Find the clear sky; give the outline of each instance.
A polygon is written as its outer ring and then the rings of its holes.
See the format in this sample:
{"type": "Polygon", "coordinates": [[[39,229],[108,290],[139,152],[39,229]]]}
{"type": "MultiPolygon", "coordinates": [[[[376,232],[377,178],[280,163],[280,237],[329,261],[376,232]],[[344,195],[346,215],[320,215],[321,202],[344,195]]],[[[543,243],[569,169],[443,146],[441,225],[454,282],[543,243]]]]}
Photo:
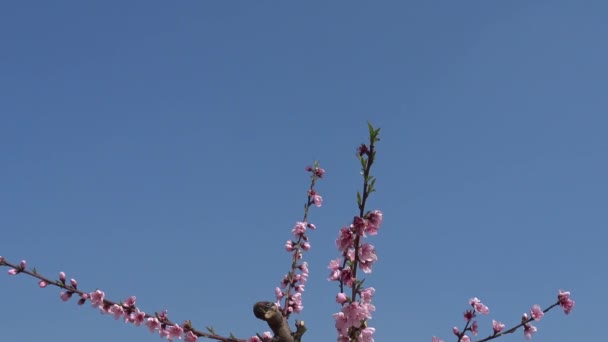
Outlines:
{"type": "MultiPolygon", "coordinates": [[[[480,317],[482,335],[489,333],[492,318],[511,325],[536,302],[543,307],[555,302],[558,289],[569,289],[577,303],[570,317],[555,309],[540,322],[534,341],[602,340],[606,300],[608,172],[607,1],[335,1],[313,2],[273,1],[4,1],[0,8],[0,255],[14,261],[25,260],[53,278],[60,270],[77,279],[82,289],[101,289],[115,301],[135,294],[142,311],[167,310],[174,321],[191,320],[198,329],[212,324],[219,333],[245,337],[268,329],[251,312],[253,302],[274,299],[273,291],[290,264],[283,247],[295,222],[301,219],[308,180],[304,167],[317,158],[328,172],[317,188],[326,202],[309,219],[319,228],[311,234],[310,273],[301,316],[309,328],[305,341],[334,341],[335,283],[327,282],[329,260],[339,255],[333,243],[340,227],[349,223],[356,212],[356,191],[362,187],[354,148],[366,139],[368,120],[382,129],[377,158],[377,189],[368,208],[383,210],[385,219],[380,234],[372,239],[380,259],[365,284],[376,287],[376,312],[369,324],[377,328],[376,341],[429,341],[434,334],[452,342],[451,326],[462,326],[468,299],[476,295],[491,308],[490,317],[480,317]]],[[[55,288],[39,289],[32,277],[9,277],[4,267],[0,279],[0,324],[3,341],[156,341],[159,337],[72,302],[62,303],[55,288]]],[[[499,340],[524,341],[522,332],[499,340]]]]}

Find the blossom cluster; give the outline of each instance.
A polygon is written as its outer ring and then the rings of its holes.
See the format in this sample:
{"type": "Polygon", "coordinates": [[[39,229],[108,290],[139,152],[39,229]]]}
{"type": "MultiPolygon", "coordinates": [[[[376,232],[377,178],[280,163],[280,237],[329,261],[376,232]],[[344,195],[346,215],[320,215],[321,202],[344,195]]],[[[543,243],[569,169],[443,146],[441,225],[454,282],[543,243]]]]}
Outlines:
{"type": "Polygon", "coordinates": [[[378,140],[379,129],[374,129],[369,123],[369,145],[361,144],[357,149],[357,156],[362,166],[361,171],[363,178],[363,191],[357,193],[357,200],[359,215],[354,217],[351,224],[347,227],[342,227],[335,242],[337,248],[342,256],[329,262],[330,275],[327,280],[339,282],[340,291],[336,297],[336,302],[341,305],[341,310],[333,315],[338,335],[338,342],[349,342],[353,341],[372,342],[375,328],[368,326],[367,321],[372,318],[375,307],[371,302],[376,290],[372,287],[363,288],[363,281],[357,278],[357,269],[367,274],[371,273],[374,264],[378,259],[375,247],[363,240],[369,236],[377,235],[383,220],[383,213],[379,210],[365,211],[366,202],[370,194],[374,192],[375,178],[371,174],[371,167],[375,159],[375,144],[378,140]],[[345,288],[351,290],[345,292],[345,288]]]}
{"type": "MultiPolygon", "coordinates": [[[[569,314],[575,305],[575,301],[570,298],[570,292],[560,290],[558,293],[558,301],[544,310],[537,304],[533,305],[530,310],[530,314],[524,313],[521,318],[521,323],[505,331],[505,324],[492,319],[492,334],[477,342],[483,342],[488,341],[506,334],[515,332],[518,328],[523,327],[523,332],[526,339],[531,339],[534,333],[538,331],[537,327],[531,324],[532,321],[540,321],[543,317],[545,313],[554,307],[561,306],[565,314],[569,314]]],[[[473,308],[465,311],[464,316],[466,324],[461,332],[456,326],[452,328],[453,334],[457,336],[459,342],[471,342],[471,338],[465,333],[469,331],[477,337],[479,327],[477,321],[473,320],[477,313],[489,315],[489,308],[485,305],[476,297],[469,300],[469,304],[473,308]]],[[[433,335],[432,342],[444,342],[433,335]]]]}
{"type": "Polygon", "coordinates": [[[316,160],[313,166],[307,166],[306,171],[310,173],[311,179],[311,183],[307,193],[307,199],[303,221],[297,221],[291,232],[294,238],[289,240],[285,243],[285,250],[290,253],[292,262],[290,270],[282,279],[279,286],[275,288],[276,305],[282,309],[282,313],[284,317],[288,318],[291,313],[299,313],[303,310],[302,296],[309,274],[308,263],[302,260],[304,251],[308,251],[311,247],[307,233],[308,229],[315,231],[316,227],[313,223],[307,222],[310,208],[313,204],[317,207],[321,207],[323,200],[322,196],[315,190],[316,181],[324,177],[325,171],[316,160]],[[284,305],[280,304],[284,301],[284,305]]]}

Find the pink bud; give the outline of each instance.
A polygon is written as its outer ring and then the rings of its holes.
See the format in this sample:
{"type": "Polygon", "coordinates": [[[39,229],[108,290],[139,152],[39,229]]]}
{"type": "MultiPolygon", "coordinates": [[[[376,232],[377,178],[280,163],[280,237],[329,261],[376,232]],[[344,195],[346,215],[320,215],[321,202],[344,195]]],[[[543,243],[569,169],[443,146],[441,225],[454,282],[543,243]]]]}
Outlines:
{"type": "Polygon", "coordinates": [[[77,282],[76,280],[72,278],[71,280],[70,278],[70,282],[72,286],[72,287],[77,288],[77,282]]]}
{"type": "Polygon", "coordinates": [[[336,297],[336,302],[340,304],[344,304],[348,299],[346,295],[343,293],[338,293],[336,297]]]}
{"type": "Polygon", "coordinates": [[[26,261],[24,260],[23,259],[20,263],[20,267],[21,269],[25,269],[26,267],[26,261]]]}
{"type": "Polygon", "coordinates": [[[49,284],[46,281],[42,280],[40,281],[39,282],[39,286],[40,288],[44,288],[49,284]]]}
{"type": "Polygon", "coordinates": [[[66,274],[63,272],[59,272],[59,278],[62,283],[65,283],[66,278],[66,274]]]}

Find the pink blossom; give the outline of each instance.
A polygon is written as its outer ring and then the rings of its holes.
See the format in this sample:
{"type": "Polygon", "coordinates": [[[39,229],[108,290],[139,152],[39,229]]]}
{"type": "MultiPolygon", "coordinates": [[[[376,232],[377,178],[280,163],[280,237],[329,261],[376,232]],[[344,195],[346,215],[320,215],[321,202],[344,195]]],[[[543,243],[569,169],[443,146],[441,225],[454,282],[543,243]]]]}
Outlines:
{"type": "Polygon", "coordinates": [[[361,332],[359,341],[364,342],[374,342],[373,335],[375,331],[375,328],[371,327],[364,328],[361,332]]]}
{"type": "Polygon", "coordinates": [[[294,242],[291,240],[287,240],[286,245],[285,243],[285,248],[287,252],[292,252],[294,249],[294,242]]]}
{"type": "Polygon", "coordinates": [[[124,300],[124,305],[128,307],[133,307],[135,304],[136,300],[136,296],[132,296],[124,300]]]}
{"type": "Polygon", "coordinates": [[[573,308],[575,304],[574,300],[570,299],[570,292],[566,291],[559,290],[558,296],[558,300],[560,305],[563,309],[565,314],[569,314],[573,308]]]}
{"type": "Polygon", "coordinates": [[[374,246],[366,243],[359,248],[359,258],[360,262],[359,266],[361,270],[365,273],[371,273],[372,266],[378,259],[376,255],[374,246]]]}
{"type": "Polygon", "coordinates": [[[328,280],[331,281],[339,280],[341,276],[341,271],[340,258],[332,260],[331,260],[327,268],[331,270],[331,272],[328,280]]]}
{"type": "Polygon", "coordinates": [[[344,304],[348,299],[346,295],[343,293],[338,293],[336,297],[336,302],[340,304],[344,304]]]}
{"type": "Polygon", "coordinates": [[[498,321],[494,320],[493,319],[492,323],[494,334],[496,334],[503,330],[505,328],[505,324],[502,323],[498,321]]]}
{"type": "Polygon", "coordinates": [[[275,290],[275,296],[277,300],[281,300],[284,296],[285,293],[278,287],[276,287],[275,290]]]}
{"type": "Polygon", "coordinates": [[[534,326],[528,323],[524,325],[524,335],[526,338],[527,339],[531,339],[533,334],[537,332],[537,328],[534,326]]]}
{"type": "Polygon", "coordinates": [[[49,284],[46,281],[42,280],[40,281],[39,282],[39,286],[40,288],[44,288],[49,284]]]}
{"type": "Polygon", "coordinates": [[[353,277],[352,271],[351,270],[349,266],[347,266],[341,270],[341,274],[340,279],[346,286],[351,287],[353,286],[355,280],[353,277]]]}
{"type": "Polygon", "coordinates": [[[336,245],[339,251],[343,251],[353,246],[353,243],[355,239],[355,235],[353,233],[350,229],[346,227],[342,227],[336,240],[336,245]]]}
{"type": "Polygon", "coordinates": [[[307,274],[309,273],[308,264],[307,262],[303,262],[303,263],[298,266],[298,268],[303,272],[301,273],[307,274]]]}
{"type": "Polygon", "coordinates": [[[322,178],[325,173],[325,170],[321,168],[317,167],[314,169],[314,173],[317,178],[322,178]]]}
{"type": "Polygon", "coordinates": [[[347,323],[348,321],[346,316],[343,312],[339,312],[332,315],[335,321],[335,325],[336,329],[340,332],[340,334],[347,336],[348,334],[348,328],[350,327],[347,323]]]}
{"type": "Polygon", "coordinates": [[[355,234],[359,236],[365,236],[365,232],[367,229],[368,221],[365,219],[361,217],[357,216],[353,218],[353,222],[351,225],[351,227],[355,234]]]}
{"type": "Polygon", "coordinates": [[[299,237],[303,235],[306,231],[306,223],[304,222],[297,222],[295,226],[291,231],[294,236],[299,237]]]}
{"type": "Polygon", "coordinates": [[[146,319],[146,321],[145,325],[147,326],[151,333],[153,333],[157,330],[160,330],[161,326],[161,324],[159,320],[155,317],[150,317],[146,319]]]}
{"type": "Polygon", "coordinates": [[[471,341],[469,336],[465,335],[460,339],[460,342],[469,342],[471,341]]]}
{"type": "Polygon", "coordinates": [[[301,246],[304,251],[306,251],[310,250],[311,246],[310,243],[306,242],[302,243],[301,242],[301,246]]]}
{"type": "Polygon", "coordinates": [[[10,269],[8,272],[9,275],[15,275],[19,273],[19,271],[17,269],[13,268],[14,269],[10,269]]]}
{"type": "Polygon", "coordinates": [[[135,326],[139,326],[144,322],[146,313],[140,311],[138,308],[135,308],[135,310],[130,316],[130,322],[134,324],[135,326]]]}
{"type": "Polygon", "coordinates": [[[198,336],[195,335],[192,331],[188,331],[185,337],[185,342],[196,342],[198,340],[198,336]]]}
{"type": "Polygon", "coordinates": [[[435,336],[432,337],[432,342],[443,342],[445,341],[441,340],[435,336]]]}
{"type": "Polygon", "coordinates": [[[360,296],[361,296],[361,300],[362,302],[367,304],[371,303],[372,298],[375,293],[375,288],[371,287],[370,287],[361,291],[360,296]]]}
{"type": "Polygon", "coordinates": [[[476,337],[478,333],[478,325],[477,321],[473,321],[472,325],[471,326],[471,331],[476,337]]]}
{"type": "Polygon", "coordinates": [[[168,337],[169,340],[175,339],[173,338],[181,339],[182,335],[184,331],[179,325],[175,324],[173,325],[168,327],[167,330],[169,334],[168,337]]]}
{"type": "Polygon", "coordinates": [[[105,293],[99,290],[96,290],[96,291],[89,294],[90,299],[93,307],[99,307],[103,305],[104,301],[105,293]]]}
{"type": "Polygon", "coordinates": [[[467,310],[466,312],[465,310],[464,317],[465,321],[468,322],[474,318],[476,316],[473,310],[467,310]]]}
{"type": "Polygon", "coordinates": [[[321,207],[323,202],[323,199],[321,195],[315,194],[313,197],[313,202],[317,207],[321,207]]]}
{"type": "Polygon", "coordinates": [[[110,313],[114,315],[114,319],[118,319],[125,315],[125,311],[124,311],[123,307],[117,304],[113,304],[108,311],[110,313]]]}
{"type": "Polygon", "coordinates": [[[368,224],[366,229],[365,232],[366,233],[370,235],[377,235],[377,232],[381,225],[383,220],[383,215],[381,211],[379,210],[375,210],[373,211],[372,211],[367,214],[368,224]]]}
{"type": "Polygon", "coordinates": [[[470,299],[469,304],[478,312],[482,314],[489,314],[489,308],[482,303],[481,302],[478,298],[475,297],[470,299]]]}
{"type": "Polygon", "coordinates": [[[302,299],[302,294],[300,293],[295,293],[295,294],[291,296],[289,301],[290,303],[290,305],[293,309],[295,313],[299,313],[303,310],[302,299]]]}
{"type": "Polygon", "coordinates": [[[60,295],[60,297],[64,302],[69,300],[71,297],[73,293],[74,292],[61,292],[60,295]]]}
{"type": "Polygon", "coordinates": [[[261,342],[260,338],[257,336],[253,336],[249,338],[248,337],[247,342],[261,342]]]}
{"type": "Polygon", "coordinates": [[[267,331],[261,334],[262,340],[264,342],[268,342],[272,341],[273,337],[271,333],[272,332],[267,331]]]}
{"type": "Polygon", "coordinates": [[[544,315],[544,313],[542,309],[541,309],[539,305],[535,304],[531,309],[530,311],[531,315],[532,318],[537,321],[540,321],[544,315]]]}

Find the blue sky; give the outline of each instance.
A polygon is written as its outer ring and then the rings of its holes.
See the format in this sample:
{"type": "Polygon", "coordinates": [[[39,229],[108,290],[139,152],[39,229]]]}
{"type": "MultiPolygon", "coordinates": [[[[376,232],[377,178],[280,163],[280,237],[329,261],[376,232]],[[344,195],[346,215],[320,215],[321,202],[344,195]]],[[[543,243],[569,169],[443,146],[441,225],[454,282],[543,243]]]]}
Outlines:
{"type": "MultiPolygon", "coordinates": [[[[318,187],[326,202],[310,216],[319,229],[311,234],[312,249],[306,256],[311,272],[300,317],[309,325],[306,341],[334,341],[335,283],[326,282],[328,261],[338,255],[333,242],[340,227],[349,223],[356,211],[355,192],[362,187],[354,148],[366,139],[366,121],[382,128],[375,172],[378,192],[370,199],[370,209],[382,209],[385,218],[381,233],[369,241],[375,244],[380,259],[365,283],[376,288],[376,341],[429,341],[433,334],[452,342],[451,327],[462,324],[469,297],[477,296],[490,307],[491,316],[479,319],[484,337],[493,318],[511,325],[536,302],[544,307],[554,302],[558,289],[570,290],[578,305],[569,317],[555,309],[541,321],[533,341],[601,340],[606,288],[607,136],[607,4],[603,1],[495,1],[275,2],[163,1],[150,0],[122,2],[45,1],[7,2],[0,5],[0,228],[0,254],[13,261],[24,259],[50,277],[63,270],[85,289],[99,288],[116,301],[135,294],[142,311],[168,310],[174,321],[191,320],[196,328],[213,325],[219,333],[246,337],[267,328],[252,316],[251,305],[258,300],[273,299],[273,290],[290,264],[283,246],[294,223],[301,218],[308,177],[302,168],[317,158],[328,173],[318,187]]],[[[56,289],[39,289],[32,278],[0,275],[0,326],[5,340],[26,341],[156,341],[158,337],[103,316],[91,308],[61,302],[56,289]]],[[[523,341],[522,332],[501,341],[523,341]]]]}

